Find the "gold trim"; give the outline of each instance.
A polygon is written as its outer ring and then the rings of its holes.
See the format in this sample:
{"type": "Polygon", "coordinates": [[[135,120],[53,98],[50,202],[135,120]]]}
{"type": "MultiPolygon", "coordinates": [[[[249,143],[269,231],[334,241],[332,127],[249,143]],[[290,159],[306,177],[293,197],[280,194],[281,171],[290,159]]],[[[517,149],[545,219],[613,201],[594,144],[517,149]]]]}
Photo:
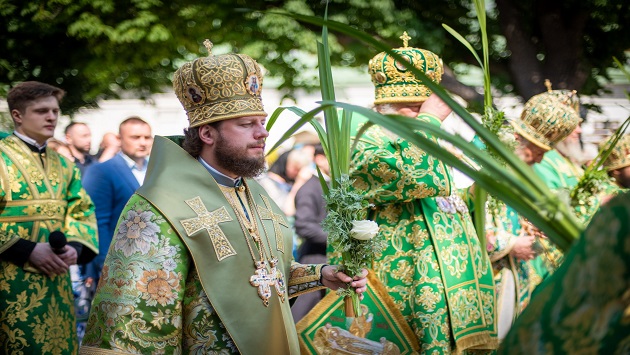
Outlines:
{"type": "Polygon", "coordinates": [[[306,294],[317,291],[327,289],[327,287],[322,285],[320,286],[314,287],[305,289],[295,293],[289,295],[289,298],[293,298],[306,294]]]}
{"type": "MultiPolygon", "coordinates": [[[[378,299],[389,313],[388,314],[393,324],[400,332],[400,334],[411,347],[411,351],[419,352],[420,346],[417,337],[398,309],[385,287],[380,281],[373,270],[369,270],[368,275],[368,285],[377,300],[378,299]]],[[[308,350],[301,334],[321,317],[335,302],[339,301],[339,296],[334,292],[329,292],[321,301],[317,303],[313,309],[296,324],[296,328],[298,335],[300,346],[301,354],[309,354],[308,350]]],[[[378,311],[385,312],[384,308],[378,311]]]]}
{"type": "Polygon", "coordinates": [[[472,334],[464,337],[459,341],[454,350],[454,354],[464,354],[468,350],[496,350],[499,346],[499,341],[497,337],[492,335],[489,331],[485,331],[487,332],[472,334]],[[480,344],[478,345],[472,345],[474,344],[480,344]]]}
{"type": "Polygon", "coordinates": [[[259,205],[254,203],[258,212],[261,222],[264,220],[271,220],[273,225],[276,242],[276,247],[277,251],[284,253],[284,239],[282,233],[280,229],[280,224],[286,228],[290,228],[286,220],[282,214],[276,213],[272,210],[271,204],[268,198],[261,194],[261,197],[265,206],[265,207],[259,205]]]}
{"type": "Polygon", "coordinates": [[[62,220],[63,220],[63,217],[55,218],[49,216],[41,215],[37,216],[33,215],[28,215],[24,216],[14,216],[0,217],[0,223],[12,223],[17,222],[38,221],[62,220]]]}
{"type": "Polygon", "coordinates": [[[107,355],[116,354],[131,355],[135,355],[132,353],[119,351],[117,350],[106,349],[96,348],[88,346],[81,346],[79,350],[79,355],[107,355]]]}
{"type": "Polygon", "coordinates": [[[548,151],[552,149],[551,147],[541,142],[523,129],[517,122],[511,120],[510,123],[517,132],[517,133],[525,138],[529,141],[534,144],[540,148],[545,150],[548,151]]]}
{"type": "Polygon", "coordinates": [[[6,206],[10,207],[14,207],[27,206],[35,204],[54,203],[61,204],[59,205],[67,206],[68,202],[66,200],[56,199],[31,199],[27,200],[16,200],[8,201],[6,202],[6,206]]]}
{"type": "Polygon", "coordinates": [[[1,254],[19,241],[21,238],[17,237],[19,236],[14,235],[10,240],[0,245],[0,254],[1,254]]]}

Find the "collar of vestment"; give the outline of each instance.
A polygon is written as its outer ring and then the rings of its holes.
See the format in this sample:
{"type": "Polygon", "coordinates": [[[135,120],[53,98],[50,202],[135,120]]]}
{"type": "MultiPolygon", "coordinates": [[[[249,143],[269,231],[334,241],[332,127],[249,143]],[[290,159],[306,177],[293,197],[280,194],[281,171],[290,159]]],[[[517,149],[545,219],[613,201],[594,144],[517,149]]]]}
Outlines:
{"type": "MultiPolygon", "coordinates": [[[[299,345],[294,323],[291,315],[286,292],[282,302],[272,285],[268,306],[264,306],[257,289],[250,284],[256,269],[249,249],[259,250],[241,226],[233,209],[216,181],[204,166],[175,143],[164,137],[156,135],[145,181],[136,193],[145,198],[158,209],[176,230],[190,252],[202,285],[210,301],[232,338],[240,353],[299,354],[299,345]]],[[[278,268],[287,278],[290,272],[292,236],[289,228],[278,221],[282,213],[258,184],[248,178],[246,182],[256,212],[252,215],[269,241],[275,255],[279,260],[278,268]]]]}
{"type": "Polygon", "coordinates": [[[46,141],[43,145],[39,145],[34,139],[20,133],[14,130],[13,134],[19,138],[21,140],[28,146],[31,151],[39,153],[44,153],[47,146],[47,142],[46,141]]]}
{"type": "Polygon", "coordinates": [[[242,177],[235,178],[235,179],[228,176],[220,172],[200,157],[197,160],[202,164],[213,177],[218,184],[229,187],[237,187],[243,184],[242,177]]]}

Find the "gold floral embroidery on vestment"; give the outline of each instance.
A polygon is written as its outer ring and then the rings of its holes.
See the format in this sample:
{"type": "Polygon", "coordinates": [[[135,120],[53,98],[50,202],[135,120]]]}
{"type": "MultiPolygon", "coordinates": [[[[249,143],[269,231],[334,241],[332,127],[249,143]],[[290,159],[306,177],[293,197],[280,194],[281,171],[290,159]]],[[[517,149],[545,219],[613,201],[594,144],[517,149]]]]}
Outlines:
{"type": "Polygon", "coordinates": [[[189,237],[205,229],[209,235],[218,260],[220,261],[226,258],[237,254],[235,250],[219,226],[219,223],[233,221],[229,215],[226,208],[223,206],[211,212],[207,210],[199,196],[185,201],[198,216],[180,221],[186,232],[189,237]]]}
{"type": "Polygon", "coordinates": [[[142,299],[145,299],[148,306],[154,306],[159,303],[161,306],[165,306],[169,304],[173,304],[177,298],[177,294],[179,286],[180,278],[178,274],[171,271],[159,270],[145,270],[140,280],[135,284],[138,291],[142,292],[142,299]]]}

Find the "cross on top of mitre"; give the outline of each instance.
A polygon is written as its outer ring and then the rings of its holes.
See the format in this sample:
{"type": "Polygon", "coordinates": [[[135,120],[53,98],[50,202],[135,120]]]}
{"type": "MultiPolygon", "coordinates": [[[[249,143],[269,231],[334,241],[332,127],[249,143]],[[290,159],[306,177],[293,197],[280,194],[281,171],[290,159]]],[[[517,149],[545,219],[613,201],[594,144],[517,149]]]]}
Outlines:
{"type": "Polygon", "coordinates": [[[404,48],[408,47],[408,41],[412,38],[406,33],[408,32],[404,31],[402,36],[398,37],[402,40],[403,40],[403,46],[404,48]]]}

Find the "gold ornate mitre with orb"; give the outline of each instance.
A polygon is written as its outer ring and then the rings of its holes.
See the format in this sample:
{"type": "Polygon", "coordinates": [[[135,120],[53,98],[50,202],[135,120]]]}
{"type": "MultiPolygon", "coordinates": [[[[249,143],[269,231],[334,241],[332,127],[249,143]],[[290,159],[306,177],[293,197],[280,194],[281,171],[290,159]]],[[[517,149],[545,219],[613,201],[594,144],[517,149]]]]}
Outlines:
{"type": "MultiPolygon", "coordinates": [[[[401,103],[414,103],[423,102],[431,95],[431,91],[427,86],[423,85],[421,80],[417,78],[403,65],[386,52],[381,52],[370,60],[368,66],[368,70],[375,88],[375,99],[374,104],[401,103]]],[[[393,51],[406,59],[418,69],[424,72],[426,76],[436,83],[440,83],[443,72],[443,64],[441,59],[434,53],[424,49],[409,47],[408,42],[410,38],[405,31],[400,38],[403,40],[403,47],[393,49],[393,51]]]]}
{"type": "Polygon", "coordinates": [[[553,146],[563,140],[572,132],[576,129],[581,120],[579,116],[579,101],[575,91],[563,90],[551,90],[548,85],[548,91],[534,96],[527,101],[520,118],[520,119],[510,121],[516,132],[539,147],[546,150],[551,150],[553,146]]]}
{"type": "MultiPolygon", "coordinates": [[[[605,162],[603,163],[603,167],[606,171],[610,171],[630,166],[630,134],[626,134],[621,137],[615,146],[611,151],[605,162]]],[[[609,138],[605,141],[600,144],[599,150],[602,151],[608,148],[614,136],[609,138]]]]}
{"type": "Polygon", "coordinates": [[[263,76],[260,68],[256,61],[244,54],[233,54],[213,55],[211,51],[213,46],[212,42],[205,40],[204,44],[208,51],[208,56],[196,59],[183,65],[174,73],[173,86],[175,93],[186,111],[189,121],[189,127],[197,127],[205,124],[223,120],[247,116],[268,116],[263,107],[261,96],[263,76]]]}

